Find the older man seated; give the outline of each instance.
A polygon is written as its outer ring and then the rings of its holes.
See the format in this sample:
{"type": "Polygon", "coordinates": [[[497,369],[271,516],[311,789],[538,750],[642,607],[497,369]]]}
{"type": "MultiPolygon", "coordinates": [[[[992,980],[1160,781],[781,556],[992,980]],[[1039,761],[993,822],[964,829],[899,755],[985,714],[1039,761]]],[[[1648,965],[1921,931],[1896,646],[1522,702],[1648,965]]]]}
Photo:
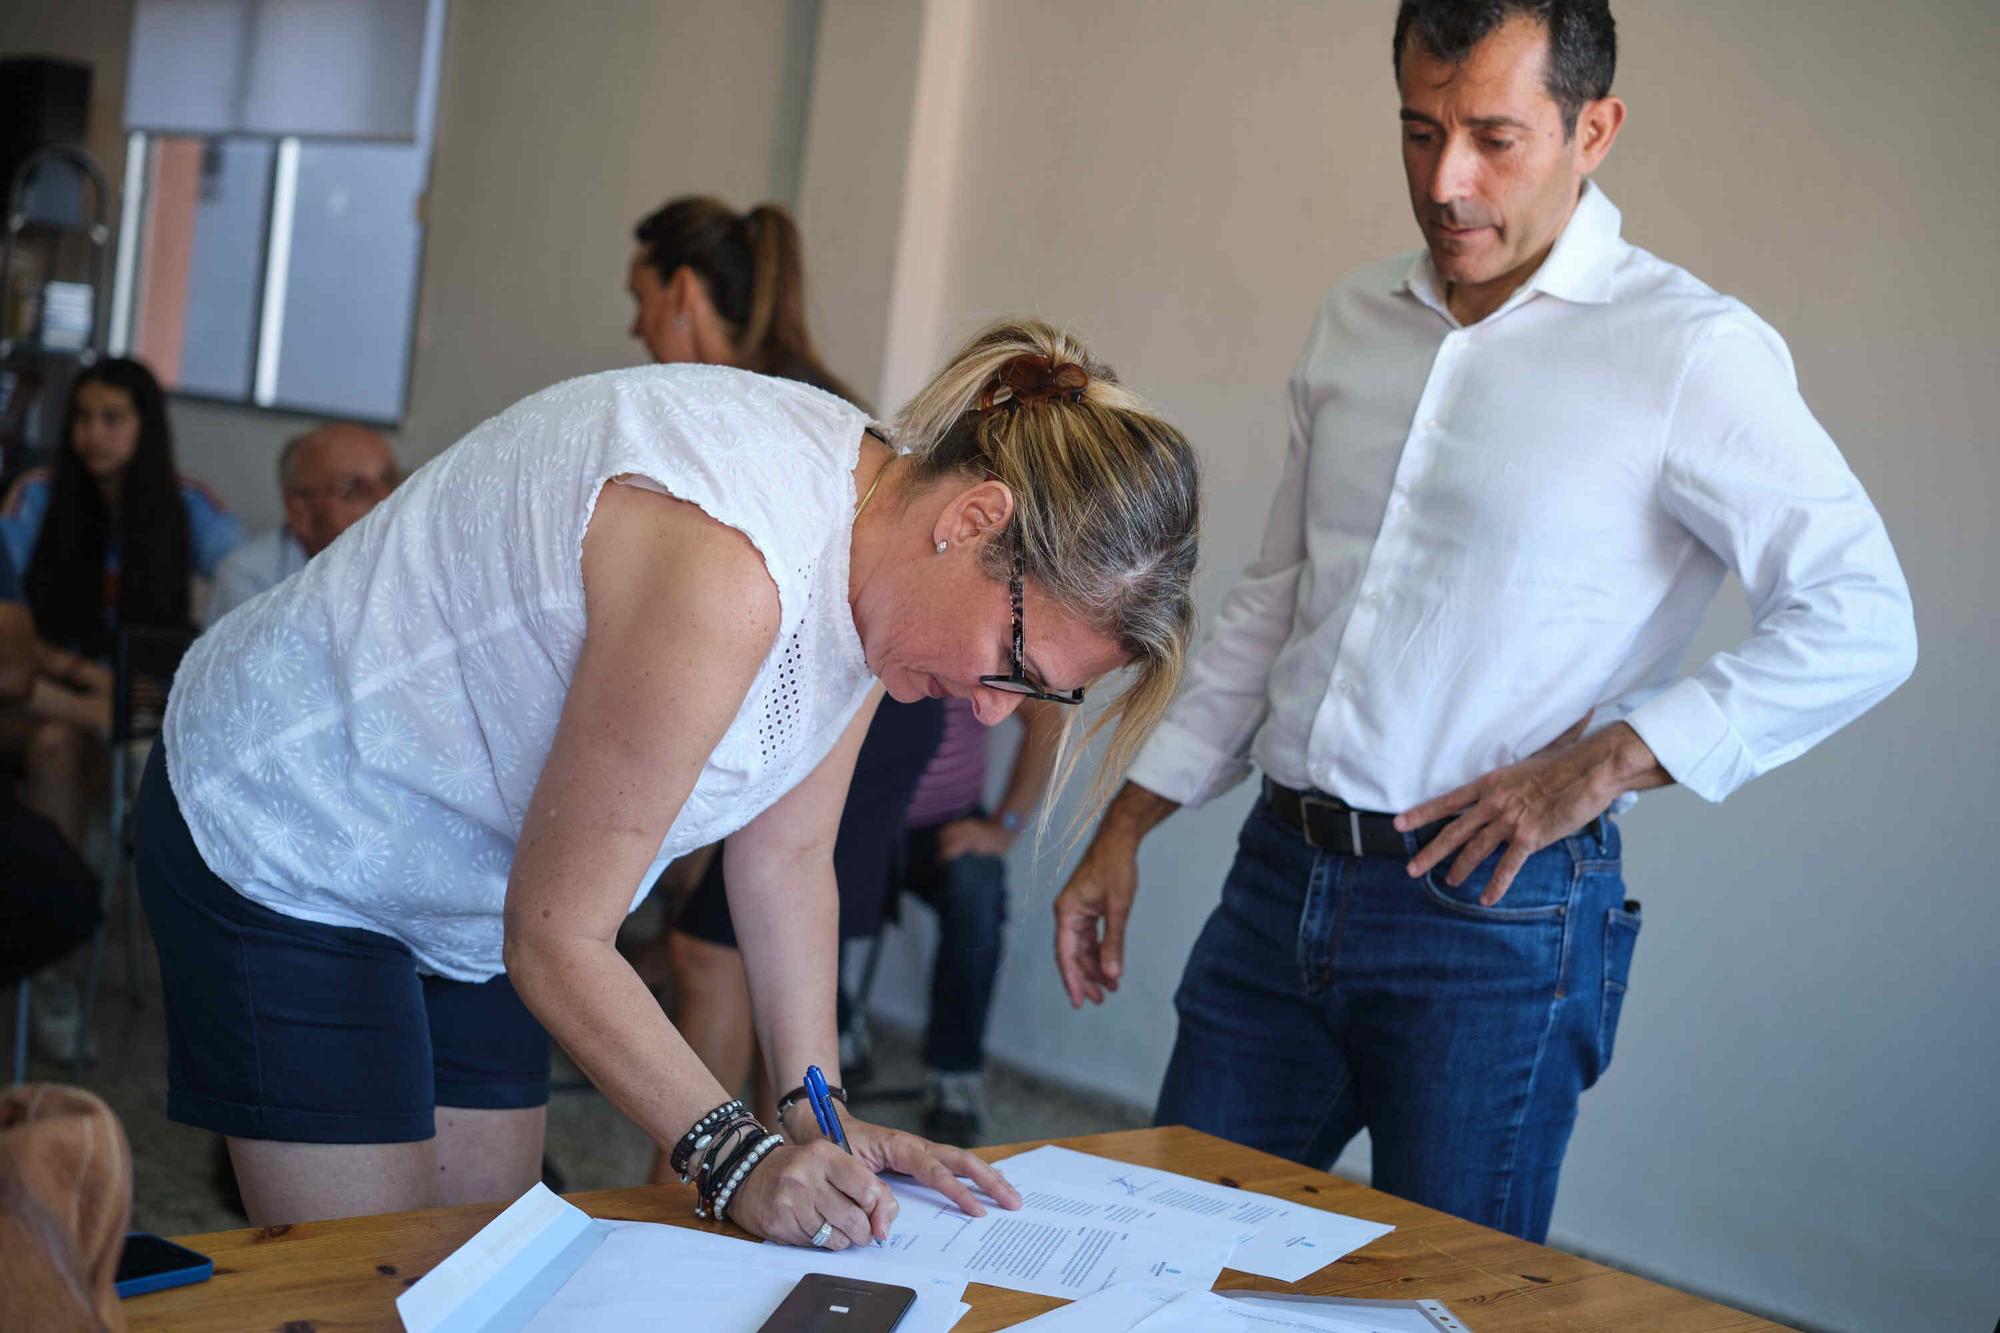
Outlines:
{"type": "Polygon", "coordinates": [[[281,527],[246,540],[218,569],[204,615],[204,625],[212,625],[229,611],[289,577],[388,494],[398,480],[397,463],[388,441],[377,431],[355,423],[335,422],[322,425],[292,439],[280,455],[278,470],[286,522],[281,527]]]}

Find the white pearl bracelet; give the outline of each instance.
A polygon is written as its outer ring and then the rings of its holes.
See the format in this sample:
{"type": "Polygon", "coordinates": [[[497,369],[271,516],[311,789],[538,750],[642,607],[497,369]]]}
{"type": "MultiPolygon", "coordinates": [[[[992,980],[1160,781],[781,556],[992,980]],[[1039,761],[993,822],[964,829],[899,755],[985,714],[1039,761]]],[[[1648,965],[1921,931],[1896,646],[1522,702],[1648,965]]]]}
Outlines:
{"type": "Polygon", "coordinates": [[[726,1220],[728,1206],[736,1190],[757,1164],[774,1149],[784,1143],[783,1135],[772,1133],[760,1141],[738,1165],[718,1192],[713,1209],[713,1216],[719,1220],[726,1220]]]}

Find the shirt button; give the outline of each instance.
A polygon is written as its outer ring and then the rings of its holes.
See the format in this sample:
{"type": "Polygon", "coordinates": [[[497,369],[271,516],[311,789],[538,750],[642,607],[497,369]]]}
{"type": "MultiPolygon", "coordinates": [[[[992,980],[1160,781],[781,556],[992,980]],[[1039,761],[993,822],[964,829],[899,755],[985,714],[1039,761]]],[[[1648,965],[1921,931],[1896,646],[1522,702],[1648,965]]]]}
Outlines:
{"type": "Polygon", "coordinates": [[[1343,695],[1349,693],[1350,689],[1350,683],[1348,679],[1344,677],[1336,677],[1335,684],[1337,691],[1343,695]]]}
{"type": "Polygon", "coordinates": [[[1422,424],[1424,429],[1431,432],[1437,432],[1442,430],[1442,424],[1439,418],[1433,416],[1425,419],[1422,424]]]}

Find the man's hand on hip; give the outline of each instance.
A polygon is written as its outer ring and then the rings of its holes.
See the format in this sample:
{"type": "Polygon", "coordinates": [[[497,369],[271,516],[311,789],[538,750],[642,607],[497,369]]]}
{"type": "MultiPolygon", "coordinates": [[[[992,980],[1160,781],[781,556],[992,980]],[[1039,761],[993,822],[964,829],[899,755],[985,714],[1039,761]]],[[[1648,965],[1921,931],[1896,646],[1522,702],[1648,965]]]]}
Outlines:
{"type": "Polygon", "coordinates": [[[1479,901],[1487,907],[1499,903],[1524,863],[1536,852],[1577,831],[1606,810],[1624,792],[1666,785],[1672,780],[1637,733],[1627,723],[1619,722],[1585,738],[1582,734],[1589,720],[1589,714],[1533,756],[1490,772],[1475,781],[1402,813],[1395,821],[1399,831],[1409,832],[1442,819],[1457,817],[1407,864],[1412,879],[1425,874],[1457,852],[1445,880],[1456,888],[1495,850],[1506,848],[1479,901]]]}

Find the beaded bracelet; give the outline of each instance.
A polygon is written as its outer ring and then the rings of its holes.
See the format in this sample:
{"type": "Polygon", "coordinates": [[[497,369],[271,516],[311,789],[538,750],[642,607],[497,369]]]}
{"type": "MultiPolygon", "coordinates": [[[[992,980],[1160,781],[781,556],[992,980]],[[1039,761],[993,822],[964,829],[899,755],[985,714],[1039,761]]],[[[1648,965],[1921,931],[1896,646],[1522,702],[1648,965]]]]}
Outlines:
{"type": "Polygon", "coordinates": [[[770,1132],[760,1124],[752,1124],[750,1133],[731,1142],[725,1151],[721,1146],[712,1151],[706,1163],[697,1187],[698,1197],[712,1203],[721,1186],[761,1140],[770,1132]]]}
{"type": "Polygon", "coordinates": [[[712,1194],[714,1181],[726,1175],[728,1168],[748,1146],[767,1132],[764,1126],[752,1116],[746,1115],[735,1120],[712,1136],[711,1146],[701,1155],[699,1164],[691,1167],[690,1174],[700,1196],[712,1194]]]}
{"type": "Polygon", "coordinates": [[[728,1152],[740,1142],[739,1136],[746,1132],[753,1138],[765,1132],[764,1127],[755,1117],[746,1112],[729,1121],[706,1136],[706,1146],[697,1150],[681,1177],[683,1184],[694,1183],[715,1174],[716,1164],[725,1158],[728,1152]]]}
{"type": "Polygon", "coordinates": [[[739,1115],[747,1114],[747,1109],[741,1099],[731,1099],[707,1112],[678,1140],[670,1155],[670,1162],[674,1171],[686,1179],[690,1160],[695,1151],[708,1145],[715,1133],[728,1121],[739,1115]]]}
{"type": "Polygon", "coordinates": [[[711,1210],[713,1216],[719,1220],[726,1220],[728,1207],[739,1187],[755,1168],[775,1149],[784,1143],[783,1136],[776,1134],[768,1134],[733,1168],[716,1197],[711,1210]]]}

